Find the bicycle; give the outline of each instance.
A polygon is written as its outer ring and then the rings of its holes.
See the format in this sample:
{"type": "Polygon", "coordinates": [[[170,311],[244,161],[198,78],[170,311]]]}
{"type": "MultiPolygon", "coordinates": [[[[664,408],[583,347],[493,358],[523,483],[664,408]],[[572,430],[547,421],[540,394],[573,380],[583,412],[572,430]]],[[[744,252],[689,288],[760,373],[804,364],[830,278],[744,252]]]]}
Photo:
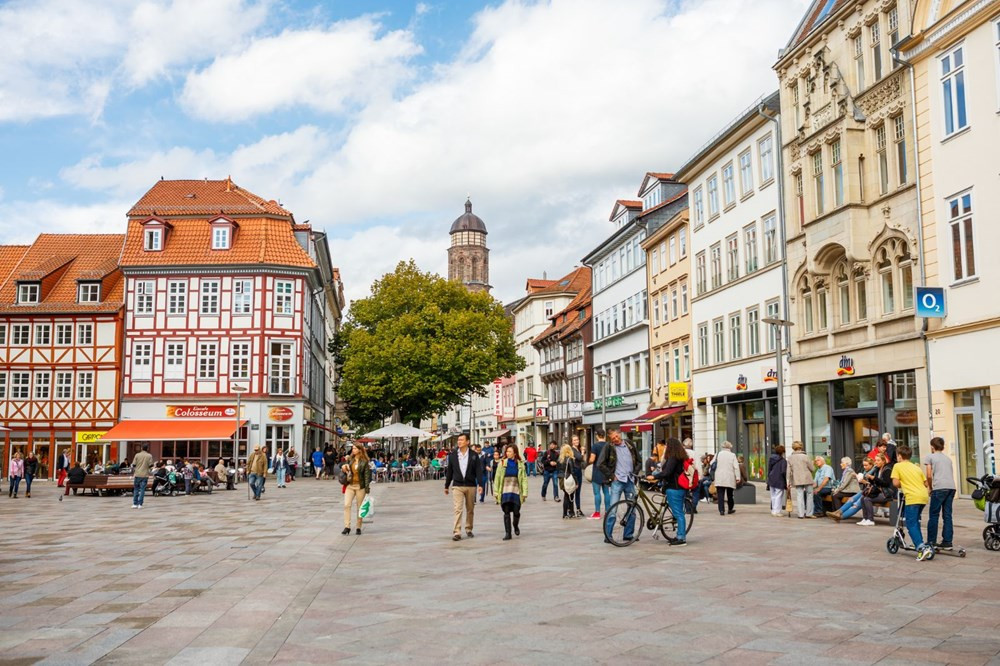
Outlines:
{"type": "MultiPolygon", "coordinates": [[[[641,481],[637,486],[637,493],[635,498],[620,500],[611,506],[608,515],[614,517],[609,530],[607,519],[605,517],[604,530],[605,536],[615,547],[626,547],[638,540],[644,528],[656,530],[667,540],[676,536],[677,522],[671,511],[664,494],[656,490],[651,493],[647,493],[641,481]],[[630,538],[625,536],[631,532],[630,538]]],[[[694,504],[689,493],[684,500],[687,533],[690,533],[693,523],[694,504]]],[[[654,539],[660,538],[654,531],[654,539]]]]}

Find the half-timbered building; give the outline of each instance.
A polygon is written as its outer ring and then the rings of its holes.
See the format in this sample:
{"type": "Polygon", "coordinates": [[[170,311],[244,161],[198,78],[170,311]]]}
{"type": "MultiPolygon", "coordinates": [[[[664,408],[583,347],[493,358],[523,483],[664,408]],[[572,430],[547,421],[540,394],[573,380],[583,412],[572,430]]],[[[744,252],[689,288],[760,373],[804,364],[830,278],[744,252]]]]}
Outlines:
{"type": "Polygon", "coordinates": [[[118,262],[123,247],[124,235],[40,234],[31,246],[0,246],[0,388],[0,421],[9,429],[4,434],[3,469],[5,475],[13,452],[34,453],[40,462],[39,478],[54,478],[57,457],[65,453],[75,460],[104,462],[119,455],[116,448],[98,439],[118,421],[123,288],[118,262]]]}

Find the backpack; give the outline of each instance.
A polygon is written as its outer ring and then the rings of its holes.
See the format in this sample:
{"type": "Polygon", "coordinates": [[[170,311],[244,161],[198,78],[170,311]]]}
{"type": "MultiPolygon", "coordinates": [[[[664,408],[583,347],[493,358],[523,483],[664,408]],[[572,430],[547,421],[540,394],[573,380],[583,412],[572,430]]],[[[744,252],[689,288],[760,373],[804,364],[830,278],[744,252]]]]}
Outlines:
{"type": "Polygon", "coordinates": [[[692,490],[698,486],[699,482],[699,476],[697,471],[691,458],[687,458],[684,462],[683,472],[678,477],[678,485],[685,490],[692,490]]]}

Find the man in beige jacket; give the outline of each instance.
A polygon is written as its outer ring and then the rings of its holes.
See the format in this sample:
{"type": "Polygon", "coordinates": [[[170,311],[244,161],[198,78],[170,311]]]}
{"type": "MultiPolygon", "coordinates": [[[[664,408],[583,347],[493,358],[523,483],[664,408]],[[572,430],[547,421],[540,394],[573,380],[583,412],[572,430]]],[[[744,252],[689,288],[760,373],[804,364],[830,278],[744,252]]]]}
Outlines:
{"type": "Polygon", "coordinates": [[[144,443],[140,452],[135,455],[133,462],[133,503],[132,508],[142,509],[144,500],[144,496],[150,473],[151,467],[153,462],[151,454],[148,453],[149,445],[144,443]]]}
{"type": "Polygon", "coordinates": [[[260,444],[255,444],[253,452],[247,462],[248,481],[249,485],[253,492],[253,497],[255,501],[260,499],[267,471],[267,458],[261,449],[260,444]]]}
{"type": "Polygon", "coordinates": [[[787,484],[794,494],[797,514],[800,519],[807,518],[814,519],[813,492],[813,475],[815,468],[813,463],[805,452],[803,444],[797,441],[792,444],[793,451],[788,460],[787,484]]]}

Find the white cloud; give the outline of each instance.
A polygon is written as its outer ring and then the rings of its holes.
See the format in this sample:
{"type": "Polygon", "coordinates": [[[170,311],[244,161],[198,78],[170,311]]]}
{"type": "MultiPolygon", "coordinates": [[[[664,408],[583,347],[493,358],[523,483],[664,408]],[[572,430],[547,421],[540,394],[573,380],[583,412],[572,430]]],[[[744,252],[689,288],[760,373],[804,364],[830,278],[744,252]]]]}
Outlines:
{"type": "Polygon", "coordinates": [[[381,26],[373,16],[336,22],[327,29],[289,30],[276,36],[257,40],[240,53],[219,57],[209,66],[188,76],[181,98],[182,104],[192,115],[214,121],[235,122],[263,113],[300,106],[327,112],[341,112],[353,105],[363,105],[387,98],[411,73],[406,61],[422,51],[410,32],[399,30],[381,34],[381,26]]]}
{"type": "Polygon", "coordinates": [[[32,201],[0,202],[0,236],[5,244],[29,244],[41,233],[125,233],[125,214],[134,201],[114,199],[91,205],[70,205],[55,199],[44,199],[32,201]]]}

